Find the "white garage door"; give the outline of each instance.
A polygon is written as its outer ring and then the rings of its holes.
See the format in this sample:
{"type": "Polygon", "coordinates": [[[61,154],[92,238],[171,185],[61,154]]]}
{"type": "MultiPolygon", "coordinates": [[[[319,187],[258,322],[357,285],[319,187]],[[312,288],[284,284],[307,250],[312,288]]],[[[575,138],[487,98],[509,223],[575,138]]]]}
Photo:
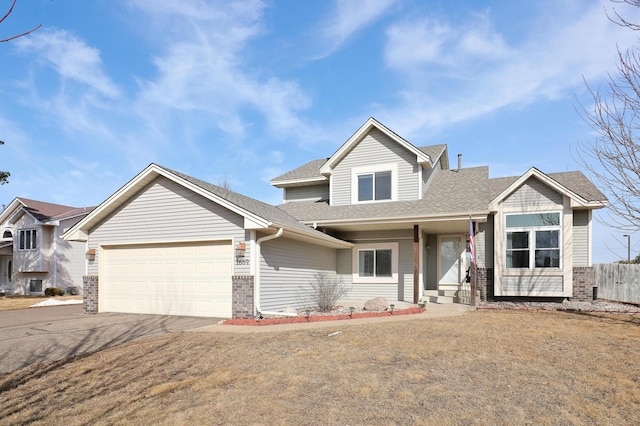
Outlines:
{"type": "Polygon", "coordinates": [[[100,311],[134,313],[220,317],[231,317],[232,303],[232,289],[231,278],[233,270],[232,264],[233,252],[231,242],[199,242],[192,243],[122,246],[106,247],[101,254],[100,265],[99,297],[100,311]]]}

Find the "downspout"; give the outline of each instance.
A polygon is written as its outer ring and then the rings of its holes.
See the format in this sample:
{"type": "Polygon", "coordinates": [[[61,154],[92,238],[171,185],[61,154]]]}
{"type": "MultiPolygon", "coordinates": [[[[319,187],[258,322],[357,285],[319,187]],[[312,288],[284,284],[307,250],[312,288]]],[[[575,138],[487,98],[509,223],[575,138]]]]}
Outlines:
{"type": "Polygon", "coordinates": [[[256,240],[256,246],[254,262],[255,262],[254,291],[255,309],[258,315],[262,314],[282,316],[297,316],[297,314],[280,312],[262,311],[260,303],[260,272],[261,244],[267,241],[279,238],[283,235],[284,230],[283,228],[279,228],[276,234],[265,236],[256,240]]]}
{"type": "Polygon", "coordinates": [[[53,237],[53,245],[52,264],[53,274],[52,279],[53,283],[53,287],[57,287],[57,269],[58,247],[58,226],[54,226],[53,237]]]}

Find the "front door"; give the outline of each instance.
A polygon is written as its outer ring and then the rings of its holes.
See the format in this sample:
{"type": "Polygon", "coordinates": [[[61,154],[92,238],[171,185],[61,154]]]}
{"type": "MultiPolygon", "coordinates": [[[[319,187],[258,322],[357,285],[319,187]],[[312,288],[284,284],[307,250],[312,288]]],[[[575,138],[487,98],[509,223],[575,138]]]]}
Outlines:
{"type": "Polygon", "coordinates": [[[10,291],[14,290],[12,264],[12,256],[0,256],[0,290],[10,291]]]}
{"type": "Polygon", "coordinates": [[[465,281],[464,266],[464,255],[466,247],[464,237],[457,234],[453,236],[441,236],[439,239],[439,262],[438,266],[439,276],[439,286],[444,285],[460,285],[465,281]]]}

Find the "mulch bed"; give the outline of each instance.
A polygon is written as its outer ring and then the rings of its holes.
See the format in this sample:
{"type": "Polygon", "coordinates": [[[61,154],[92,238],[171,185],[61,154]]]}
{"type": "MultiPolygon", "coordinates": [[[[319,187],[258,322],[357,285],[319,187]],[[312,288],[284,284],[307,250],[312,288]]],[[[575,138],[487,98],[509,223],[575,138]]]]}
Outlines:
{"type": "Polygon", "coordinates": [[[290,317],[267,318],[259,319],[250,318],[244,319],[233,319],[225,320],[221,323],[225,325],[236,325],[251,326],[272,325],[287,324],[325,321],[344,320],[362,318],[367,318],[404,315],[408,315],[422,313],[425,309],[417,307],[406,308],[408,309],[394,310],[392,314],[390,311],[362,312],[352,314],[354,315],[347,314],[325,315],[317,315],[290,317]]]}

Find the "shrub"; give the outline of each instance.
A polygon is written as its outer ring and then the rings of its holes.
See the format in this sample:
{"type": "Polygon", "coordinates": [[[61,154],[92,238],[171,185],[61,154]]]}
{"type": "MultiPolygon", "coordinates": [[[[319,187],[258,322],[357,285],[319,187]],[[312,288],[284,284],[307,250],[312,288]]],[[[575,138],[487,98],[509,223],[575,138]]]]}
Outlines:
{"type": "Polygon", "coordinates": [[[308,287],[302,289],[303,295],[302,299],[306,306],[312,305],[317,307],[322,312],[330,311],[335,305],[337,301],[345,295],[349,289],[340,277],[330,278],[326,272],[316,272],[308,287]]]}
{"type": "Polygon", "coordinates": [[[64,290],[54,287],[50,287],[52,288],[46,288],[44,293],[46,297],[47,296],[62,296],[65,294],[64,290]]]}

